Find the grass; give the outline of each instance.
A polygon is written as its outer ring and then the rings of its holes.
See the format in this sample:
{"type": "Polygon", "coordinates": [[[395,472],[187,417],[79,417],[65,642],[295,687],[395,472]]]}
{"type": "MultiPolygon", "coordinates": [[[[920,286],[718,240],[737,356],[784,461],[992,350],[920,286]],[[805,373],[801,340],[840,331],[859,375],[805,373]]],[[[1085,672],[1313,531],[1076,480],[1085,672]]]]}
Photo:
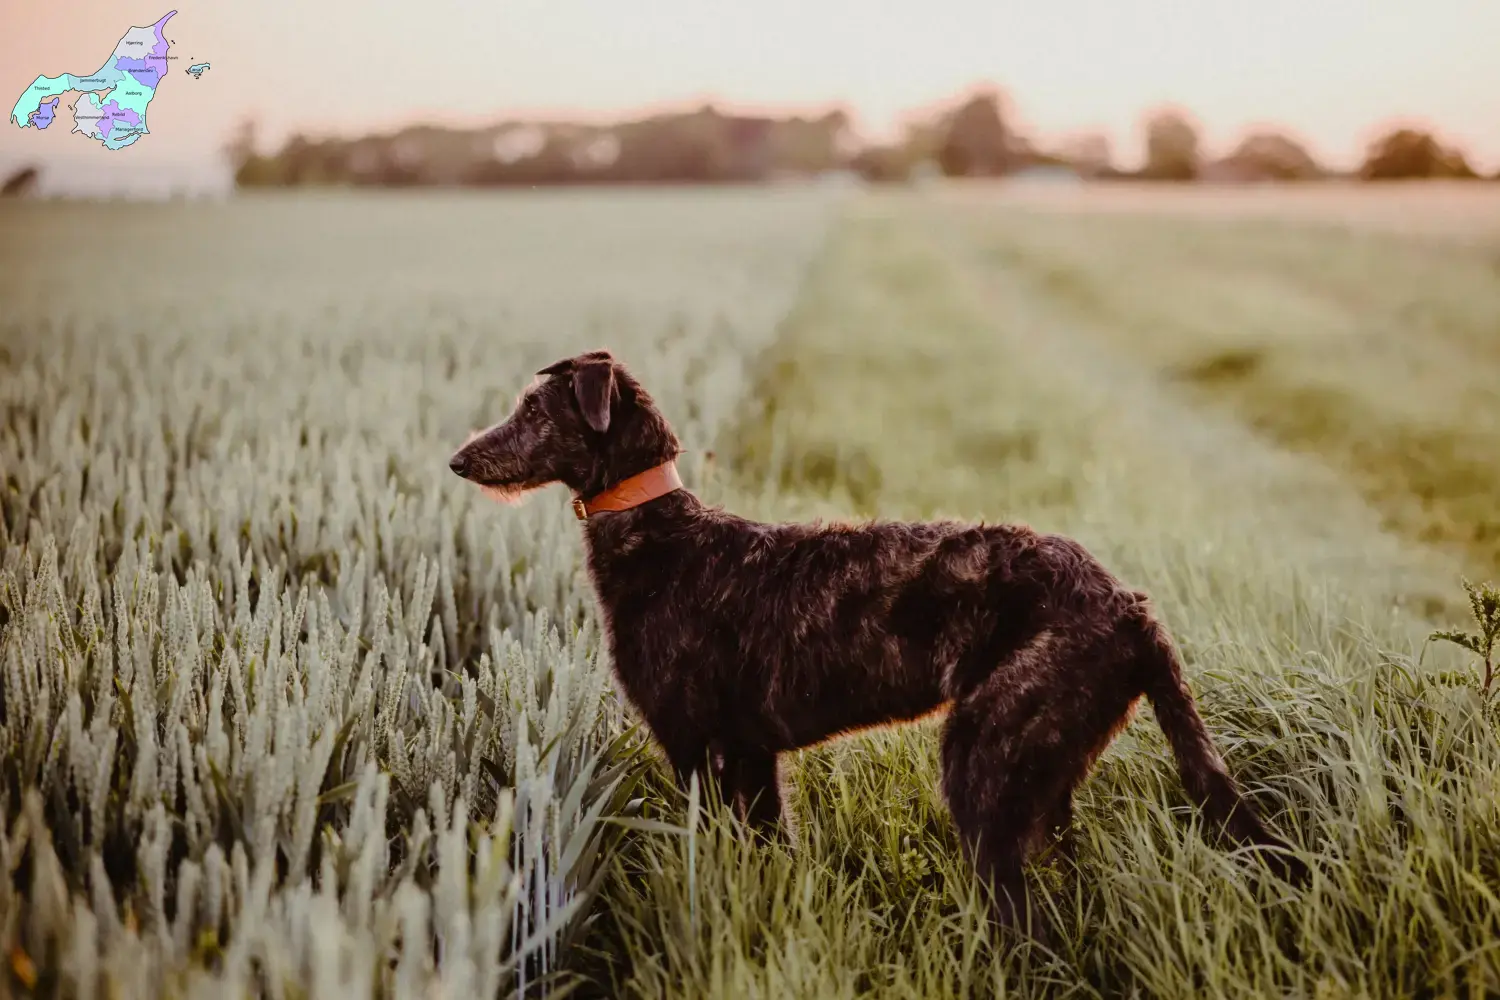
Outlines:
{"type": "MultiPolygon", "coordinates": [[[[611,932],[596,943],[611,996],[1354,996],[1475,995],[1500,988],[1500,825],[1496,717],[1467,665],[1423,644],[1427,606],[1409,595],[1458,591],[1451,563],[1387,531],[1356,485],[1191,395],[1176,393],[1147,362],[1099,350],[1136,332],[1131,314],[1101,332],[1077,323],[1072,299],[1037,288],[1032,270],[989,252],[991,243],[1049,231],[1047,221],[1003,215],[958,220],[922,201],[868,200],[846,219],[762,368],[753,406],[726,450],[740,455],[742,505],[765,516],[957,516],[1018,519],[1078,534],[1132,582],[1153,592],[1180,642],[1210,728],[1261,808],[1319,870],[1308,889],[1292,889],[1202,836],[1149,712],[1126,732],[1079,794],[1079,864],[1032,872],[1054,905],[1061,942],[1055,954],[991,939],[936,791],[935,724],[861,737],[798,754],[794,771],[797,850],[751,848],[724,815],[697,820],[693,833],[650,837],[622,856],[606,895],[611,932]]],[[[1169,271],[1150,275],[1161,301],[1177,298],[1169,271]]],[[[1104,271],[1109,255],[1086,258],[1104,271]]]]}
{"type": "Polygon", "coordinates": [[[991,205],[1031,212],[1145,219],[1199,219],[1221,221],[1277,220],[1298,225],[1308,223],[1338,226],[1359,233],[1392,233],[1421,237],[1439,236],[1447,241],[1492,241],[1500,220],[1500,190],[1491,185],[1464,181],[1424,181],[1370,184],[1341,180],[1285,185],[1236,185],[1202,184],[1189,189],[1152,182],[1124,182],[1079,186],[968,182],[937,193],[971,206],[976,197],[991,205]]]}
{"type": "Polygon", "coordinates": [[[1101,348],[1127,354],[1209,406],[1222,406],[1277,444],[1331,464],[1381,512],[1387,527],[1417,542],[1446,549],[1481,574],[1500,573],[1500,465],[1492,459],[1500,445],[1500,281],[1500,237],[1450,242],[1284,222],[1222,222],[1074,216],[1063,219],[990,215],[970,218],[957,240],[1056,305],[1061,316],[1098,334],[1101,348]],[[1173,292],[1161,294],[1167,275],[1173,292]]]}
{"type": "Polygon", "coordinates": [[[835,210],[823,196],[785,192],[263,197],[224,206],[7,206],[0,215],[0,476],[0,941],[10,958],[4,989],[24,995],[546,995],[670,997],[1273,996],[1479,996],[1500,992],[1500,701],[1484,697],[1472,655],[1426,636],[1468,616],[1459,576],[1488,572],[1487,454],[1496,417],[1494,252],[1483,237],[1258,218],[1185,218],[1159,204],[1128,212],[1073,212],[965,191],[862,197],[835,210]],[[723,813],[677,791],[609,691],[575,530],[558,495],[497,511],[438,464],[547,360],[604,342],[632,362],[684,435],[686,478],[709,498],[764,517],[935,516],[1012,519],[1075,534],[1160,606],[1188,662],[1189,681],[1232,771],[1318,873],[1306,888],[1288,886],[1200,830],[1149,710],[1106,753],[1078,796],[1078,863],[1034,868],[1058,924],[1056,951],[994,939],[937,789],[936,721],[816,747],[790,762],[796,849],[756,845],[723,813]],[[1403,466],[1413,441],[1451,441],[1422,453],[1428,479],[1403,466]]]}
{"type": "Polygon", "coordinates": [[[819,197],[690,196],[668,193],[623,198],[261,197],[220,206],[17,205],[4,208],[0,249],[0,470],[0,941],[13,961],[0,990],[52,996],[215,996],[257,988],[273,996],[537,995],[566,985],[571,945],[582,932],[614,832],[604,818],[630,813],[644,758],[609,689],[579,558],[579,536],[565,504],[540,502],[502,515],[442,467],[470,429],[504,417],[514,393],[541,365],[606,340],[637,364],[679,419],[690,480],[822,239],[827,208],[819,197]]]}

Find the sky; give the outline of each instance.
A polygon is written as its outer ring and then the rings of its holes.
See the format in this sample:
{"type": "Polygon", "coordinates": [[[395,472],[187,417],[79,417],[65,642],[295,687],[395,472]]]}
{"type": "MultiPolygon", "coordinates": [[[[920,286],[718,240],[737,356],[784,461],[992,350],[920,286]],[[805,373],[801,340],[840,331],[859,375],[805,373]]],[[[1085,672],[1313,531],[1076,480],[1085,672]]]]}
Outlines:
{"type": "Polygon", "coordinates": [[[322,134],[392,128],[418,121],[471,124],[536,115],[602,116],[714,100],[726,109],[761,111],[848,109],[866,135],[891,136],[905,111],[932,107],[985,82],[1002,88],[1015,122],[1044,143],[1081,131],[1104,131],[1125,166],[1139,160],[1139,123],[1145,111],[1168,104],[1184,108],[1200,123],[1209,153],[1225,152],[1247,127],[1273,125],[1303,140],[1325,163],[1354,166],[1371,138],[1392,122],[1421,122],[1467,150],[1476,167],[1500,169],[1500,0],[1446,0],[1420,7],[1409,0],[1169,0],[1016,2],[1007,0],[471,0],[52,0],[42,4],[8,0],[0,37],[0,108],[5,114],[35,76],[94,72],[129,26],[151,24],[176,6],[168,33],[178,58],[147,112],[150,135],[117,152],[70,133],[68,116],[43,133],[7,122],[0,130],[0,169],[41,161],[53,187],[124,190],[150,182],[207,187],[223,181],[219,147],[237,122],[252,116],[269,142],[296,130],[322,134]],[[213,64],[200,81],[181,73],[190,59],[213,64]]]}

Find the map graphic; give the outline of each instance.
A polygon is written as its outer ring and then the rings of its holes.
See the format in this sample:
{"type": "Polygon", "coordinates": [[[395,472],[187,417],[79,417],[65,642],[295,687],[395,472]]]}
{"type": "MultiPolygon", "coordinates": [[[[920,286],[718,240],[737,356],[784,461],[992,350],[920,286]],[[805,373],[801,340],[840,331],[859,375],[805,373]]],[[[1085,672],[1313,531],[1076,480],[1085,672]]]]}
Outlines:
{"type": "MultiPolygon", "coordinates": [[[[83,76],[67,73],[54,77],[40,76],[24,91],[11,112],[11,121],[22,128],[48,129],[59,116],[62,94],[79,93],[79,100],[67,107],[73,111],[74,132],[98,140],[111,151],[129,146],[148,133],[146,118],[148,108],[168,70],[168,63],[178,57],[169,55],[171,43],[164,33],[165,25],[177,12],[172,10],[151,26],[129,27],[99,71],[83,76]]],[[[204,61],[186,70],[197,80],[210,65],[204,61]]]]}

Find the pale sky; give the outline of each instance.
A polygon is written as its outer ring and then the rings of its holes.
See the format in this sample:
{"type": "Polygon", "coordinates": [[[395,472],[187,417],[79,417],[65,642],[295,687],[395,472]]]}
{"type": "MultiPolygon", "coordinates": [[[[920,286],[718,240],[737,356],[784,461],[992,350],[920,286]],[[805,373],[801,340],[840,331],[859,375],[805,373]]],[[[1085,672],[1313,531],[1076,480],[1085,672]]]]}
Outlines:
{"type": "Polygon", "coordinates": [[[98,186],[153,172],[198,179],[214,170],[216,149],[239,118],[253,114],[277,140],[291,129],[347,133],[420,121],[475,123],[544,113],[597,115],[714,98],[727,109],[776,110],[846,106],[867,133],[887,134],[904,111],[932,105],[983,81],[1005,90],[1018,123],[1043,141],[1083,129],[1107,132],[1122,163],[1138,158],[1140,116],[1166,102],[1186,107],[1202,125],[1210,152],[1223,152],[1247,126],[1272,123],[1297,135],[1328,163],[1351,166],[1378,128],[1395,120],[1424,122],[1467,150],[1476,166],[1494,171],[1500,158],[1500,0],[1260,0],[1033,0],[635,0],[176,0],[9,0],[0,33],[0,103],[5,113],[37,74],[91,73],[129,26],[151,24],[175,6],[168,32],[177,60],[147,113],[151,135],[116,153],[69,132],[70,116],[43,133],[6,123],[0,131],[0,168],[31,158],[84,185],[98,186]],[[180,72],[190,59],[213,64],[199,82],[180,72]]]}

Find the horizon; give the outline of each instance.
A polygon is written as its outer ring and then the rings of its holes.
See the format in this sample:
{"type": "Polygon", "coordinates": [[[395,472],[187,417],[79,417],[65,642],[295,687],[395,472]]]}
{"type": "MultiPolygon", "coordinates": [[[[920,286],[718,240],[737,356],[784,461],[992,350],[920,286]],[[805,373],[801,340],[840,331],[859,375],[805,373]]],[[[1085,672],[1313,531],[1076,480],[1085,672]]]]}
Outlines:
{"type": "Polygon", "coordinates": [[[1370,141],[1393,126],[1414,125],[1463,150],[1477,170],[1490,174],[1500,167],[1500,71],[1484,41],[1500,36],[1500,8],[1467,0],[1422,14],[1337,0],[1310,12],[1286,0],[1271,0],[1251,13],[1226,0],[1179,9],[1165,0],[1145,0],[1127,11],[1071,0],[1043,9],[998,10],[961,0],[908,3],[851,18],[841,3],[806,12],[787,0],[747,10],[686,0],[661,0],[649,11],[625,11],[590,0],[548,4],[527,0],[499,6],[432,0],[414,17],[395,3],[330,0],[309,10],[278,1],[253,8],[209,8],[186,2],[75,0],[65,18],[31,6],[0,39],[0,96],[11,103],[36,76],[91,72],[129,26],[153,23],[174,6],[175,71],[194,60],[214,64],[201,81],[173,72],[150,107],[149,134],[127,150],[109,151],[58,126],[43,132],[7,124],[0,143],[0,169],[38,163],[48,187],[88,188],[174,177],[179,185],[212,187],[227,175],[218,151],[241,119],[257,119],[263,151],[293,134],[349,136],[424,124],[460,127],[553,117],[596,122],[711,104],[726,112],[782,115],[844,108],[867,141],[889,140],[902,122],[988,85],[1002,92],[1012,127],[1045,148],[1085,131],[1106,134],[1118,166],[1140,163],[1140,120],[1158,107],[1180,107],[1200,126],[1205,155],[1222,156],[1248,131],[1273,128],[1302,142],[1319,161],[1337,170],[1356,166],[1370,141]]]}

